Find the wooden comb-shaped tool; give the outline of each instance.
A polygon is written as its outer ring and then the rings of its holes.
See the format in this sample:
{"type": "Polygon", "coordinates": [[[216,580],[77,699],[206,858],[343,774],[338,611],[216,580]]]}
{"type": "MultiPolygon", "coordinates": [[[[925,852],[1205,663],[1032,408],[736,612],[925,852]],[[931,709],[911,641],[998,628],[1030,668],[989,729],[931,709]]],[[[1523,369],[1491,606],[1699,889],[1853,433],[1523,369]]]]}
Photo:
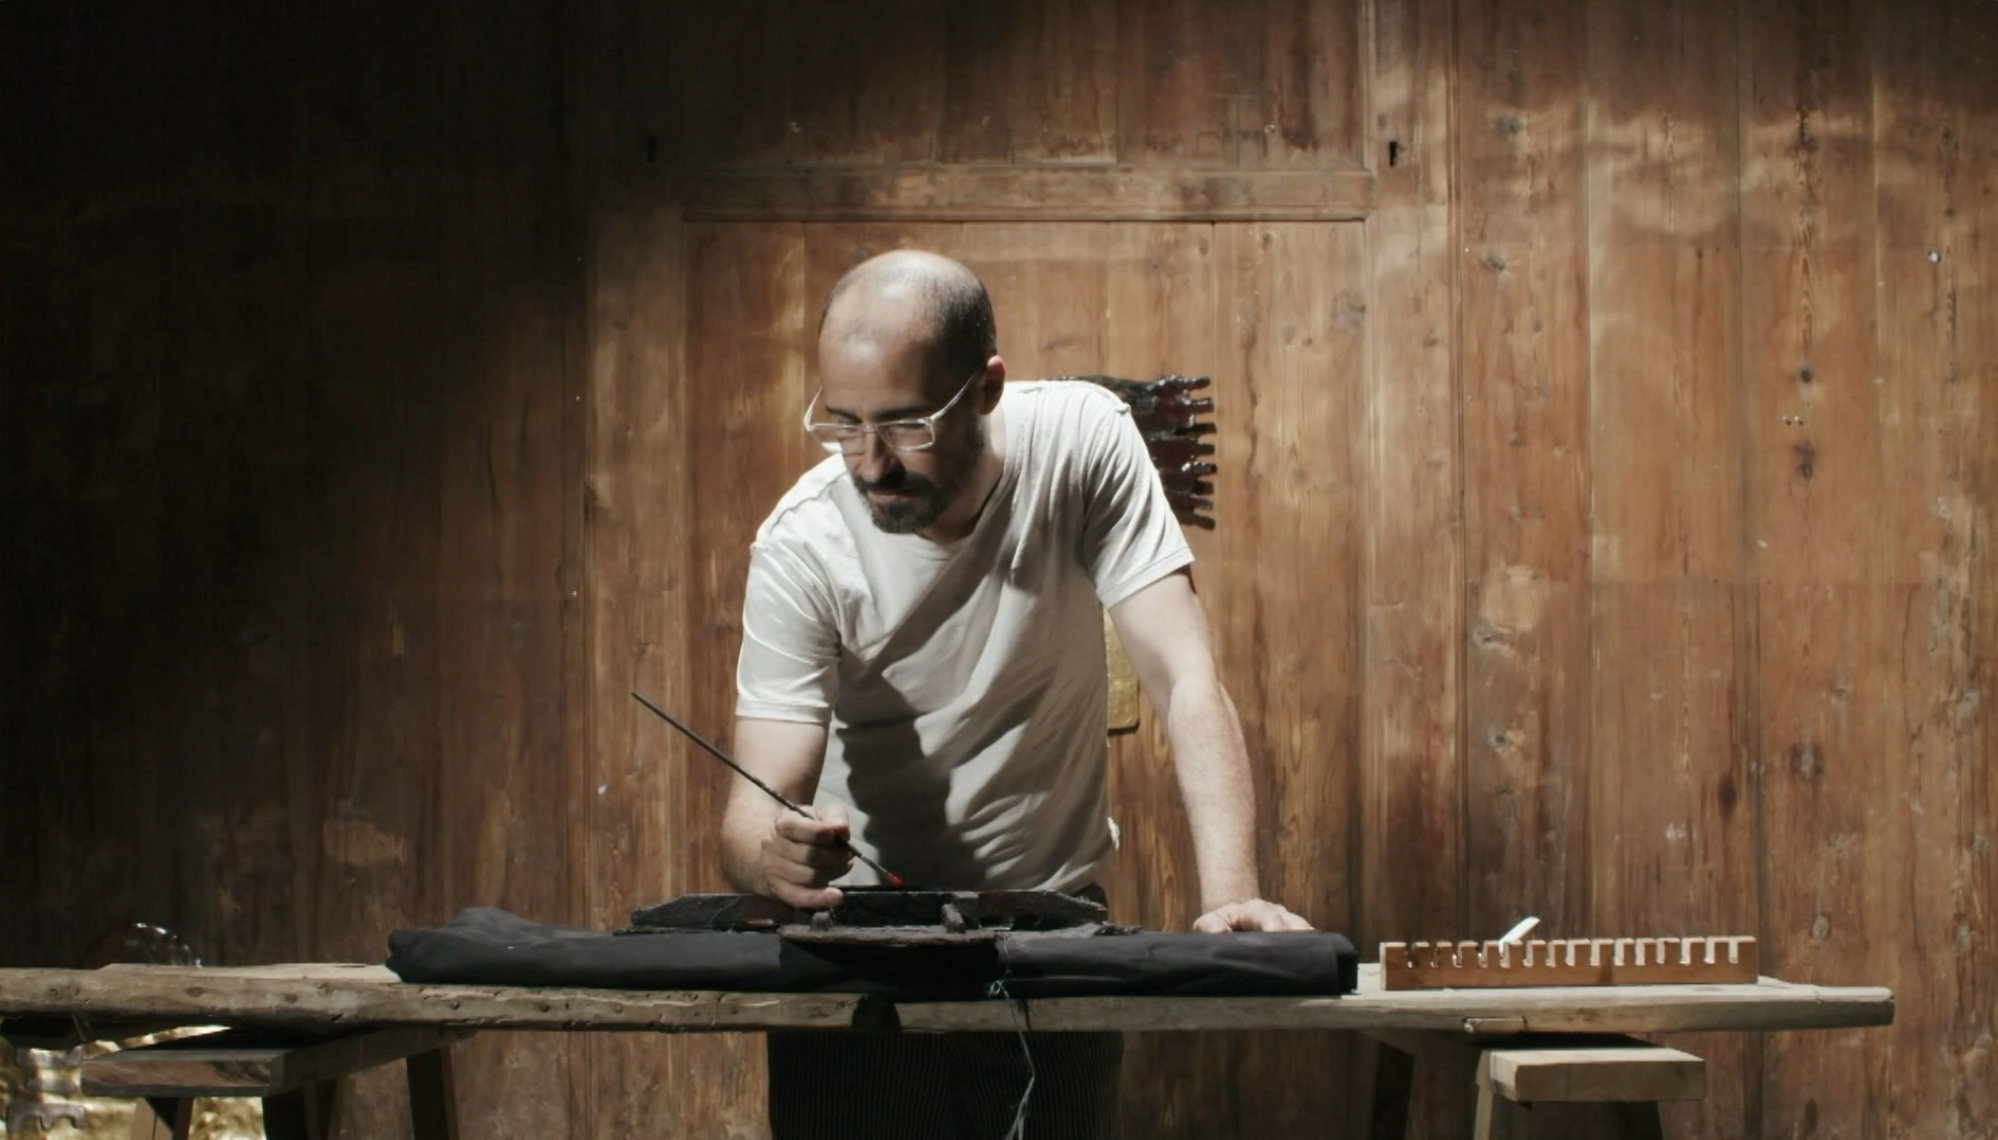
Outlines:
{"type": "Polygon", "coordinates": [[[1651,938],[1584,938],[1557,940],[1384,943],[1380,945],[1383,986],[1387,989],[1754,983],[1759,975],[1757,940],[1748,935],[1651,938]]]}

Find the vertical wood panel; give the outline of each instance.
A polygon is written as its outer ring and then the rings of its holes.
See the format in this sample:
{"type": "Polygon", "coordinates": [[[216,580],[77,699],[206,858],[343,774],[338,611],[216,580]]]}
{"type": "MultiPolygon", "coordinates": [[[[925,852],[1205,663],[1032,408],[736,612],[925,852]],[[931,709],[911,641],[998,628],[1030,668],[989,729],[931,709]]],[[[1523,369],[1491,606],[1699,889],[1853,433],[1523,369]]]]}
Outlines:
{"type": "Polygon", "coordinates": [[[1948,939],[1957,953],[1936,978],[1941,1003],[1953,1002],[1943,1040],[1960,1077],[1949,1090],[1948,1124],[1964,1137],[1998,1131],[1998,1082],[1990,1042],[1998,1015],[1998,935],[1991,916],[1998,911],[1998,860],[1991,857],[1998,830],[1998,782],[1991,759],[1998,748],[1989,695],[1998,689],[1998,575],[1988,540],[1998,526],[1998,409],[1991,404],[1998,387],[1998,194],[1998,56],[1998,10],[1957,9],[1943,31],[1953,49],[1947,56],[1945,97],[1953,110],[1946,140],[1956,145],[1945,167],[1952,170],[1950,204],[1958,220],[1951,230],[1954,362],[1951,408],[1963,418],[1950,422],[1945,452],[1961,458],[1968,520],[1950,522],[1953,540],[1967,524],[1972,543],[1950,562],[1973,559],[1961,584],[1966,596],[1959,609],[1967,645],[1963,680],[1951,694],[1963,758],[1958,760],[1952,867],[1947,886],[1952,913],[1948,939]]]}
{"type": "MultiPolygon", "coordinates": [[[[1214,377],[1215,420],[1225,438],[1238,431],[1245,408],[1240,377],[1224,362],[1225,346],[1217,340],[1216,251],[1212,226],[1114,225],[1107,232],[1107,287],[1101,322],[1101,371],[1141,379],[1173,372],[1214,377]]],[[[1199,887],[1190,833],[1160,718],[1148,703],[1141,707],[1139,732],[1111,738],[1107,794],[1122,836],[1104,876],[1116,919],[1155,929],[1185,930],[1199,913],[1199,887]]],[[[1191,1135],[1214,1127],[1218,1117],[1235,1106],[1236,1090],[1219,1088],[1200,1074],[1232,1071],[1241,1058],[1235,1044],[1166,1034],[1127,1035],[1122,1110],[1126,1135],[1191,1135]]],[[[1224,533],[1243,534],[1242,519],[1223,504],[1245,474],[1238,467],[1216,480],[1216,517],[1229,519],[1230,531],[1187,530],[1196,558],[1193,573],[1198,593],[1222,641],[1222,607],[1241,598],[1241,583],[1214,561],[1224,533]]],[[[1225,472],[1239,460],[1224,439],[1216,459],[1225,472]]],[[[1223,666],[1223,682],[1238,692],[1243,681],[1223,666]]],[[[1229,650],[1216,644],[1225,661],[1229,650]]]]}
{"type": "Polygon", "coordinates": [[[4,610],[10,701],[5,702],[5,795],[19,813],[1,837],[9,891],[22,910],[0,942],[7,965],[77,964],[99,935],[141,913],[179,919],[172,829],[159,808],[173,782],[172,751],[163,731],[177,698],[156,682],[171,632],[148,606],[164,587],[165,489],[145,464],[161,445],[167,396],[159,382],[161,345],[165,336],[160,245],[149,224],[133,235],[154,238],[127,250],[92,249],[76,239],[13,255],[1,285],[0,346],[18,383],[20,406],[6,428],[14,461],[0,478],[14,527],[4,610]],[[154,852],[152,859],[135,859],[125,851],[154,852]]]}
{"type": "Polygon", "coordinates": [[[1998,194],[1998,66],[1998,11],[1959,9],[1944,31],[1955,50],[1948,58],[1946,97],[1954,111],[1950,128],[1960,177],[1952,182],[1951,206],[1956,212],[1953,322],[1956,408],[1965,418],[1950,424],[1972,501],[1964,504],[1973,541],[1962,615],[1971,641],[1965,662],[1968,685],[1951,694],[1966,724],[1961,731],[1967,757],[1961,764],[1950,894],[1953,911],[1950,940],[1958,952],[1940,979],[1945,997],[1955,1000],[1945,1039],[1962,1079],[1950,1090],[1950,1124],[1963,1136],[1998,1130],[1998,1088],[1992,1051],[1981,1046],[1992,1039],[1998,1008],[1998,937],[1991,916],[1998,911],[1998,860],[1990,855],[1998,834],[1998,783],[1991,760],[1998,745],[1989,695],[1998,689],[1998,576],[1988,539],[1998,527],[1998,410],[1991,403],[1998,386],[1998,194]]]}
{"type": "Polygon", "coordinates": [[[1100,163],[1114,160],[1117,104],[1116,61],[1118,22],[1116,0],[1027,0],[1008,4],[946,5],[945,103],[937,156],[947,162],[1100,163]]]}
{"type": "Polygon", "coordinates": [[[1368,220],[1375,329],[1366,406],[1368,441],[1365,580],[1367,621],[1362,774],[1361,903],[1354,932],[1364,945],[1468,929],[1462,875],[1463,796],[1459,738],[1460,664],[1464,633],[1460,442],[1455,360],[1459,336],[1452,285],[1459,256],[1452,239],[1452,106],[1448,0],[1383,3],[1377,11],[1375,160],[1392,144],[1396,158],[1381,169],[1381,208],[1368,220]]]}
{"type": "MultiPolygon", "coordinates": [[[[1754,861],[1744,761],[1754,713],[1736,703],[1735,641],[1745,632],[1736,579],[1742,547],[1738,459],[1739,267],[1736,207],[1740,152],[1733,78],[1737,14],[1731,0],[1593,10],[1589,19],[1588,221],[1591,372],[1591,622],[1596,683],[1592,701],[1591,928],[1599,933],[1755,930],[1754,861]]],[[[1730,1034],[1690,1038],[1682,1044],[1708,1061],[1709,1096],[1665,1111],[1689,1135],[1734,1135],[1746,1129],[1745,1079],[1744,1037],[1730,1034]]]]}
{"type": "MultiPolygon", "coordinates": [[[[685,279],[689,269],[684,228],[675,214],[662,210],[598,215],[591,242],[594,285],[589,461],[581,491],[587,537],[590,675],[589,716],[595,731],[586,790],[589,806],[588,921],[599,930],[625,925],[633,909],[705,886],[675,864],[677,838],[699,822],[712,837],[716,824],[682,817],[691,766],[671,729],[638,706],[628,694],[637,691],[669,710],[686,710],[699,683],[686,654],[692,608],[691,550],[682,529],[693,514],[689,475],[691,425],[697,418],[687,360],[685,279]]],[[[641,1135],[667,1104],[688,1127],[735,1132],[760,1109],[747,1095],[716,1104],[733,1086],[694,1078],[664,1058],[685,1051],[734,1055],[755,1040],[699,1043],[600,1034],[589,1037],[585,1053],[594,1090],[586,1132],[595,1136],[641,1135]]]]}
{"type": "MultiPolygon", "coordinates": [[[[1215,227],[1219,313],[1229,333],[1232,417],[1247,422],[1246,449],[1230,470],[1246,501],[1232,521],[1242,533],[1213,551],[1209,605],[1222,628],[1223,672],[1245,725],[1257,776],[1263,891],[1321,926],[1348,930],[1353,916],[1351,849],[1357,780],[1360,567],[1353,459],[1366,356],[1365,235],[1359,226],[1231,225],[1215,227]]],[[[1246,1133],[1293,1133],[1339,1110],[1345,1089],[1316,1075],[1345,1071],[1352,1043],[1341,1036],[1260,1034],[1243,1041],[1245,1080],[1232,1126],[1246,1133]]]]}
{"type": "MultiPolygon", "coordinates": [[[[1215,562],[1230,536],[1250,533],[1237,510],[1245,477],[1233,440],[1247,410],[1241,378],[1227,362],[1216,298],[1217,255],[1213,227],[1139,224],[1108,227],[1107,292],[1102,323],[1102,369],[1113,375],[1143,379],[1171,373],[1211,376],[1217,429],[1216,530],[1186,530],[1195,555],[1194,582],[1217,637],[1217,652],[1228,661],[1222,607],[1240,599],[1241,583],[1215,562]]],[[[1199,889],[1189,830],[1159,718],[1148,703],[1142,707],[1139,733],[1112,738],[1108,788],[1112,815],[1121,826],[1121,848],[1107,866],[1106,884],[1121,920],[1156,929],[1186,929],[1198,915],[1199,889]]],[[[1142,1132],[1156,1104],[1168,1102],[1187,1075],[1190,1058],[1174,1039],[1134,1039],[1125,1096],[1126,1126],[1142,1132]]],[[[1233,693],[1244,683],[1223,665],[1223,681],[1233,693]]]]}
{"type": "Polygon", "coordinates": [[[869,162],[919,161],[936,157],[944,100],[944,5],[938,0],[872,0],[861,19],[851,6],[831,0],[795,0],[787,14],[796,49],[788,64],[794,82],[787,120],[787,159],[869,162]]]}
{"type": "Polygon", "coordinates": [[[1589,636],[1586,594],[1588,478],[1586,293],[1582,204],[1581,98],[1570,63],[1585,48],[1580,6],[1565,0],[1524,0],[1517,4],[1467,0],[1459,7],[1458,88],[1472,111],[1459,117],[1457,137],[1463,245],[1458,276],[1463,308],[1462,336],[1468,647],[1466,667],[1466,852],[1470,869],[1469,937],[1491,937],[1522,914],[1538,914],[1552,933],[1580,930],[1586,922],[1589,636]]]}
{"type": "Polygon", "coordinates": [[[1994,1009],[1988,972],[1973,967],[1979,945],[1989,946],[1988,896],[1980,897],[1975,870],[1983,780],[1977,776],[1989,754],[1978,711],[1977,661],[1987,654],[1993,635],[1975,622],[1972,583],[1993,573],[1977,537],[1977,445],[1988,433],[1978,385],[1964,382],[1976,359],[1964,355],[1964,287],[1976,281],[1975,228],[1992,216],[1977,203],[1978,173],[1989,175],[1992,144],[1986,139],[1998,86],[1966,80],[1989,72],[1992,60],[1977,54],[1998,21],[1945,7],[1910,12],[1877,5],[1873,14],[1873,156],[1876,174],[1877,435],[1882,473],[1875,533],[1884,594],[1898,602],[1898,642],[1882,682],[1904,693],[1885,753],[1869,760],[1880,765],[1886,799],[1874,863],[1881,883],[1864,914],[1867,930],[1922,932],[1892,955],[1897,1003],[1895,1031],[1869,1039],[1869,1062],[1889,1067],[1889,1125],[1916,1135],[1971,1135],[1994,1127],[1988,1091],[1995,1083],[1990,1053],[1971,1044],[1990,1032],[1994,1009]]]}
{"type": "Polygon", "coordinates": [[[1189,0],[1162,0],[1156,3],[1125,2],[1119,10],[1118,153],[1121,162],[1214,165],[1233,160],[1240,154],[1240,134],[1245,125],[1238,97],[1241,68],[1257,48],[1251,78],[1260,76],[1260,44],[1250,41],[1248,27],[1259,23],[1260,8],[1221,10],[1189,0]]]}
{"type": "MultiPolygon", "coordinates": [[[[308,328],[287,330],[287,340],[327,366],[316,426],[299,433],[306,439],[333,424],[354,425],[352,461],[327,468],[324,485],[304,501],[278,505],[279,513],[339,520],[310,550],[311,568],[296,576],[306,600],[295,599],[267,642],[252,644],[248,664],[255,673],[278,661],[287,683],[279,733],[288,764],[286,801],[299,865],[293,873],[305,928],[290,951],[328,960],[377,960],[388,930],[437,920],[440,822],[446,818],[435,760],[440,751],[439,541],[441,400],[435,383],[395,383],[416,349],[426,374],[435,377],[439,357],[430,339],[442,311],[426,280],[439,266],[435,246],[394,262],[365,260],[341,272],[316,272],[308,328]],[[377,336],[353,337],[356,327],[374,327],[377,336]]],[[[407,1128],[407,1103],[391,1073],[343,1088],[338,1113],[342,1135],[397,1135],[407,1128]]]]}
{"type": "Polygon", "coordinates": [[[966,263],[985,284],[994,306],[1002,357],[1007,361],[1009,378],[1022,379],[1101,372],[1104,339],[1106,226],[1098,224],[982,224],[965,226],[956,239],[955,251],[942,251],[966,263]]]}
{"type": "MultiPolygon", "coordinates": [[[[1885,484],[1876,431],[1879,400],[1871,318],[1874,223],[1866,18],[1855,5],[1761,10],[1744,35],[1743,322],[1751,523],[1758,588],[1760,728],[1755,759],[1762,824],[1763,932],[1769,972],[1802,981],[1835,982],[1893,978],[1891,941],[1870,936],[1865,916],[1876,866],[1888,860],[1886,766],[1900,750],[1888,726],[1900,718],[1901,687],[1891,681],[1901,604],[1873,558],[1885,484]]],[[[1890,1066],[1868,1062],[1873,1040],[1861,1033],[1774,1036],[1766,1044],[1765,1130],[1857,1136],[1883,1131],[1890,1066]]]]}
{"type": "MultiPolygon", "coordinates": [[[[1364,428],[1366,434],[1363,597],[1365,623],[1357,864],[1359,901],[1351,934],[1367,959],[1381,940],[1429,939],[1448,931],[1470,932],[1465,857],[1466,800],[1461,739],[1466,618],[1459,356],[1463,330],[1458,319],[1454,141],[1458,129],[1453,0],[1387,0],[1374,7],[1371,129],[1365,158],[1380,177],[1380,205],[1366,223],[1373,293],[1364,428]]],[[[1426,1070],[1411,1107],[1410,1135],[1454,1135],[1465,1131],[1465,1088],[1436,1088],[1445,1078],[1426,1070]]],[[[1382,1046],[1361,1046],[1348,1078],[1348,1125],[1356,1132],[1372,1097],[1382,1046]]]]}
{"type": "Polygon", "coordinates": [[[1350,164],[1359,154],[1364,56],[1361,46],[1362,6],[1276,0],[1221,6],[1173,0],[1166,3],[1125,2],[1120,9],[1119,158],[1130,163],[1249,167],[1350,164]]]}
{"type": "MultiPolygon", "coordinates": [[[[446,4],[438,16],[456,34],[439,78],[446,129],[438,141],[453,192],[440,226],[445,263],[434,285],[449,299],[439,319],[441,425],[440,681],[443,910],[474,904],[498,905],[542,921],[577,922],[585,917],[581,790],[587,770],[572,752],[571,699],[583,679],[570,675],[569,573],[571,346],[578,294],[572,283],[578,252],[562,211],[569,192],[562,107],[566,31],[558,8],[536,0],[495,8],[446,4]]],[[[467,1042],[457,1084],[462,1127],[466,1134],[523,1138],[560,1132],[579,1116],[580,1045],[564,1035],[490,1035],[467,1042]]]]}
{"type": "Polygon", "coordinates": [[[717,162],[1188,163],[1205,166],[1352,166],[1359,157],[1364,98],[1363,5],[1280,0],[1225,6],[1100,0],[1064,5],[1035,0],[979,7],[910,0],[868,6],[865,14],[821,0],[754,0],[746,6],[695,9],[672,17],[671,66],[684,76],[658,115],[666,123],[670,159],[694,167],[717,162]]]}
{"type": "Polygon", "coordinates": [[[797,79],[790,66],[798,36],[789,14],[792,0],[740,0],[727,4],[672,4],[668,33],[663,44],[638,42],[626,46],[637,54],[657,49],[670,71],[669,100],[651,110],[661,128],[655,155],[673,167],[779,158],[791,143],[789,110],[797,79]]]}
{"type": "Polygon", "coordinates": [[[868,5],[864,15],[829,0],[752,0],[742,5],[677,5],[671,17],[672,43],[664,45],[679,76],[673,87],[673,107],[659,112],[671,125],[666,147],[668,161],[681,166],[752,161],[803,162],[895,162],[931,160],[939,156],[939,125],[945,121],[947,46],[943,5],[934,0],[888,0],[868,5]]]}
{"type": "Polygon", "coordinates": [[[1376,165],[1364,156],[1365,81],[1367,53],[1364,36],[1367,5],[1360,3],[1327,3],[1322,0],[1267,0],[1263,39],[1262,142],[1259,158],[1262,165],[1376,165]]]}
{"type": "MultiPolygon", "coordinates": [[[[806,294],[807,254],[803,226],[781,224],[765,226],[692,226],[687,229],[687,403],[678,430],[687,453],[687,514],[676,520],[674,541],[688,544],[688,617],[669,664],[685,671],[685,720],[709,739],[726,739],[734,708],[734,671],[741,633],[740,616],[750,543],[761,521],[805,466],[797,419],[808,396],[809,322],[816,318],[816,302],[806,294]]],[[[662,1087],[696,1091],[694,1131],[753,1128],[762,1119],[765,1090],[762,1039],[752,1034],[672,1038],[659,1048],[662,1087]]],[[[718,857],[719,821],[733,775],[684,740],[657,737],[656,762],[673,766],[665,895],[725,889],[718,857]]]]}

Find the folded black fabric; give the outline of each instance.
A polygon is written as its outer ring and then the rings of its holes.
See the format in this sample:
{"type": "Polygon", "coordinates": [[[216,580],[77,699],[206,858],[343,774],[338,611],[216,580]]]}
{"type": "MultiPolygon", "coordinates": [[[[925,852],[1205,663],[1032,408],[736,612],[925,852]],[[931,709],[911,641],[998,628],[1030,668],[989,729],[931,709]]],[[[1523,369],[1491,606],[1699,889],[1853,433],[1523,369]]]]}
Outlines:
{"type": "Polygon", "coordinates": [[[1086,938],[999,939],[1000,963],[1008,993],[1016,997],[1080,996],[1110,994],[1189,996],[1297,996],[1345,994],[1356,989],[1358,958],[1352,943],[1339,933],[1315,932],[1238,932],[1222,935],[1183,933],[1144,933],[1086,938]]]}
{"type": "Polygon", "coordinates": [[[1013,998],[1130,994],[1183,996],[1326,995],[1352,992],[1358,955],[1342,935],[1322,932],[1220,935],[1153,933],[1075,937],[1000,936],[995,941],[913,946],[797,944],[769,932],[667,932],[618,935],[530,921],[497,908],[469,908],[438,929],[399,930],[390,935],[388,967],[406,982],[638,989],[685,989],[751,992],[848,992],[876,994],[898,1000],[954,1000],[985,996],[995,981],[1013,998]]]}
{"type": "Polygon", "coordinates": [[[635,989],[682,989],[751,992],[868,992],[903,1000],[942,1000],[978,996],[998,973],[996,949],[991,943],[919,948],[810,946],[787,942],[774,933],[703,931],[619,935],[531,921],[495,907],[466,908],[440,928],[395,931],[390,935],[387,967],[407,982],[635,989]]]}

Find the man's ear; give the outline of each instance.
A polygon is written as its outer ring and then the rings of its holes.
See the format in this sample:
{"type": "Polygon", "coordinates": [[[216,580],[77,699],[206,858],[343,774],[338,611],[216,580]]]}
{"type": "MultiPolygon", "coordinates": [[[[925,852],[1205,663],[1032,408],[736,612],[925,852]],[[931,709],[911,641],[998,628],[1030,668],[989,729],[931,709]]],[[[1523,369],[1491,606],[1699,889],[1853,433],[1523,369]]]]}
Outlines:
{"type": "Polygon", "coordinates": [[[981,414],[990,414],[996,407],[1001,397],[1006,374],[1006,367],[1002,358],[995,353],[986,363],[986,374],[979,391],[980,408],[981,414]]]}

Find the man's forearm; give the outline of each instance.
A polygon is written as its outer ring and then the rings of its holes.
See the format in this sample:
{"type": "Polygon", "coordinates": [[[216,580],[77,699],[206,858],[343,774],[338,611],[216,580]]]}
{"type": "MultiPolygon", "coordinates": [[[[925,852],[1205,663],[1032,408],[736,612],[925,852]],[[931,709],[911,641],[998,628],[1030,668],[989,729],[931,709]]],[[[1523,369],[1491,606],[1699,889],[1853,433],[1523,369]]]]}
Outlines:
{"type": "Polygon", "coordinates": [[[739,801],[732,795],[724,815],[720,847],[720,854],[723,873],[730,886],[739,892],[768,895],[769,888],[761,868],[760,856],[762,843],[774,816],[775,805],[739,801]]]}
{"type": "Polygon", "coordinates": [[[1224,904],[1260,897],[1255,838],[1256,808],[1252,776],[1237,713],[1218,679],[1211,675],[1183,680],[1174,686],[1164,720],[1194,843],[1203,909],[1210,911],[1224,904]]]}

